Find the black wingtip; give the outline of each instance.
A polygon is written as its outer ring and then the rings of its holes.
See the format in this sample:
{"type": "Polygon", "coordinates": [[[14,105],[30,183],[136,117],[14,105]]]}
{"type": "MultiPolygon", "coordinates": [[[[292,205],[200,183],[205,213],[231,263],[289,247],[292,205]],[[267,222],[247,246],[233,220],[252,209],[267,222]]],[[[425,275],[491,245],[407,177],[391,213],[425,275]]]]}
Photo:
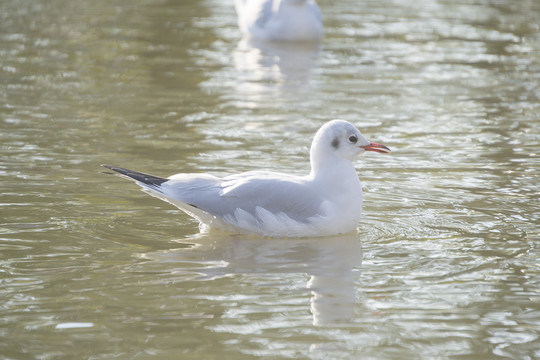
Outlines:
{"type": "Polygon", "coordinates": [[[168,179],[155,176],[135,171],[123,168],[105,164],[102,164],[102,166],[139,182],[146,185],[155,186],[159,186],[164,182],[168,181],[168,179]]]}

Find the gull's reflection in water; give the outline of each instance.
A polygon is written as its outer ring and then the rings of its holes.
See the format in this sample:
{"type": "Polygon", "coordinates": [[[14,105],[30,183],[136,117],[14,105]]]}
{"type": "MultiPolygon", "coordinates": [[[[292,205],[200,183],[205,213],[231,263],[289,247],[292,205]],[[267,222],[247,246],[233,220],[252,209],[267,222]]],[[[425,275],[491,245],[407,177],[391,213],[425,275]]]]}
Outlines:
{"type": "Polygon", "coordinates": [[[306,286],[311,290],[311,309],[314,325],[348,322],[353,319],[356,300],[356,293],[353,269],[361,265],[362,257],[360,242],[357,237],[351,237],[331,239],[331,242],[319,247],[317,256],[309,261],[309,272],[310,278],[306,286]]]}
{"type": "MultiPolygon", "coordinates": [[[[356,301],[355,286],[356,271],[362,262],[361,242],[356,233],[335,237],[296,239],[276,239],[252,237],[214,232],[195,236],[189,239],[179,240],[179,244],[186,247],[144,254],[142,257],[152,262],[154,268],[157,262],[163,263],[165,268],[170,268],[171,263],[175,263],[174,273],[190,280],[203,280],[216,279],[238,274],[255,276],[253,286],[258,287],[256,274],[283,274],[285,279],[287,274],[296,279],[298,274],[305,275],[308,280],[297,290],[310,292],[311,311],[314,325],[320,325],[349,322],[353,318],[356,301]]],[[[275,286],[276,295],[280,291],[279,286],[275,286]]],[[[276,307],[280,306],[279,298],[276,298],[276,307]]],[[[225,289],[230,292],[234,289],[225,289]]]]}
{"type": "Polygon", "coordinates": [[[236,69],[240,75],[239,78],[238,86],[247,86],[246,90],[254,90],[257,86],[262,87],[265,85],[276,83],[281,84],[294,84],[303,83],[309,79],[312,69],[318,56],[320,46],[317,42],[297,43],[279,42],[259,41],[244,39],[239,42],[237,47],[234,52],[233,57],[236,69]]]}

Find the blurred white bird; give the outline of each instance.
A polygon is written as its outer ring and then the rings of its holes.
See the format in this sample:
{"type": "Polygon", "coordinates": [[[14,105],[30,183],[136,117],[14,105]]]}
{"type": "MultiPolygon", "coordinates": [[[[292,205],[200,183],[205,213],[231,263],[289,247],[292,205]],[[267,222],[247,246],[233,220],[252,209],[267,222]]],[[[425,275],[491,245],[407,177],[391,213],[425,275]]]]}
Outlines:
{"type": "Polygon", "coordinates": [[[266,236],[285,237],[326,236],[354,231],[360,218],[362,207],[362,188],[353,163],[356,156],[366,151],[373,151],[381,153],[391,153],[386,146],[370,142],[349,122],[342,120],[333,120],[322,126],[315,135],[310,152],[311,171],[308,175],[300,176],[264,171],[252,171],[220,178],[207,174],[178,174],[165,178],[158,177],[109,165],[102,165],[135,181],[149,194],[171,203],[199,221],[203,231],[207,228],[218,228],[231,231],[266,236]]]}
{"type": "Polygon", "coordinates": [[[318,6],[314,0],[235,0],[235,5],[238,18],[239,27],[242,33],[247,37],[258,40],[283,41],[317,41],[322,38],[324,30],[321,12],[318,6]]]}

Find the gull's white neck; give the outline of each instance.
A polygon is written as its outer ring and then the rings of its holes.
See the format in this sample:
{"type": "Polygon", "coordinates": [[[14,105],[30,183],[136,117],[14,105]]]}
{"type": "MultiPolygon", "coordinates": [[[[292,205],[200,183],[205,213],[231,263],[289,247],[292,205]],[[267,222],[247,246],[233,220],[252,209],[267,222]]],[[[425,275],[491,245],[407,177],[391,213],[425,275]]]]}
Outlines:
{"type": "Polygon", "coordinates": [[[348,189],[360,187],[360,182],[354,165],[350,160],[344,159],[334,156],[326,156],[322,157],[312,156],[311,161],[311,172],[309,176],[314,182],[330,185],[327,188],[335,189],[341,191],[348,189]]]}
{"type": "Polygon", "coordinates": [[[335,232],[347,232],[355,230],[361,215],[362,209],[362,187],[354,166],[350,160],[339,157],[334,154],[329,153],[322,148],[319,154],[312,154],[311,161],[312,169],[309,178],[314,187],[321,196],[327,200],[323,202],[324,213],[327,218],[331,220],[331,225],[327,225],[327,230],[334,227],[335,232]]]}

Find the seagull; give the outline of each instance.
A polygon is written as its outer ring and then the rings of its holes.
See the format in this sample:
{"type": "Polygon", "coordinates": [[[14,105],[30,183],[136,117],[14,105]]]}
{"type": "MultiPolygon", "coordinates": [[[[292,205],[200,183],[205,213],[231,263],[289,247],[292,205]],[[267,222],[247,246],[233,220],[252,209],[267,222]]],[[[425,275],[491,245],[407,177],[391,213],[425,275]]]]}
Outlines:
{"type": "Polygon", "coordinates": [[[213,227],[232,232],[271,237],[304,237],[327,236],[349,233],[356,230],[362,210],[362,187],[353,163],[355,158],[366,151],[372,151],[380,153],[390,153],[390,149],[386,146],[368,141],[356,127],[347,121],[337,119],[326,123],[315,134],[310,150],[311,171],[308,175],[299,176],[267,171],[250,171],[221,178],[208,174],[176,174],[166,178],[159,177],[110,165],[101,165],[136,182],[147,193],[170,203],[199,221],[202,233],[213,227]]]}
{"type": "Polygon", "coordinates": [[[238,18],[238,24],[241,31],[246,37],[258,40],[283,41],[317,41],[321,39],[323,35],[323,25],[321,12],[318,6],[314,0],[235,0],[235,5],[238,18]]]}

